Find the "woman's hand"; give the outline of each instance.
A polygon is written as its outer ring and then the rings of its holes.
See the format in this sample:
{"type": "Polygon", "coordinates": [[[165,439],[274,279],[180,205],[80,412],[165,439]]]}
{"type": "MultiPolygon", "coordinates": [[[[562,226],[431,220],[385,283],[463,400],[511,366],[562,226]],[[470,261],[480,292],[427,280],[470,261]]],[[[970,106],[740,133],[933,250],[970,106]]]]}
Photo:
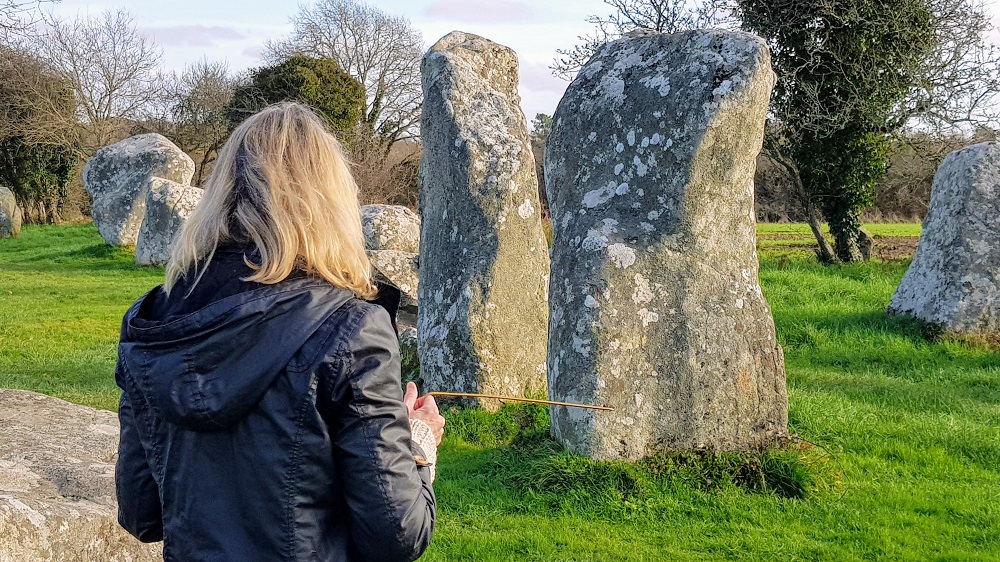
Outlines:
{"type": "Polygon", "coordinates": [[[437,442],[440,445],[443,435],[445,423],[445,419],[441,416],[433,396],[426,396],[418,397],[418,390],[416,384],[412,382],[408,382],[405,390],[404,401],[410,418],[422,420],[430,426],[437,442]]]}

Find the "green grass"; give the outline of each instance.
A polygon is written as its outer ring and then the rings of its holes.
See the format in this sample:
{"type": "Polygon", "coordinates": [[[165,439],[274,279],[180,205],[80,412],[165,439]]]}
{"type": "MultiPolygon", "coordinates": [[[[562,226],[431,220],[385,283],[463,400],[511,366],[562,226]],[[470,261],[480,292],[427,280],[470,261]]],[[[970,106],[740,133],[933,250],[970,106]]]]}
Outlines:
{"type": "MultiPolygon", "coordinates": [[[[865,224],[864,228],[874,236],[894,236],[919,237],[922,225],[918,223],[893,223],[889,224],[865,224]]],[[[757,226],[757,233],[764,236],[771,235],[798,235],[807,240],[812,236],[810,228],[807,224],[793,223],[762,223],[757,226]]],[[[823,224],[823,233],[829,233],[828,225],[823,224]]]]}
{"type": "MultiPolygon", "coordinates": [[[[448,412],[448,433],[440,454],[437,533],[425,560],[970,560],[1000,560],[1000,353],[951,341],[926,342],[917,323],[882,313],[907,266],[906,260],[833,267],[820,266],[805,252],[789,256],[768,250],[765,238],[780,234],[807,250],[810,233],[805,225],[761,225],[761,277],[785,351],[790,399],[790,428],[803,439],[819,445],[746,457],[664,457],[641,464],[598,463],[564,454],[546,437],[546,410],[519,406],[493,414],[477,411],[448,412]]],[[[106,248],[92,227],[27,227],[19,240],[0,240],[0,386],[30,389],[113,410],[117,394],[111,379],[119,319],[131,302],[163,277],[160,269],[134,267],[128,254],[106,248]]],[[[919,225],[871,225],[875,236],[918,235],[919,225]]]]}
{"type": "Polygon", "coordinates": [[[133,301],[159,282],[163,276],[163,269],[136,266],[131,252],[106,246],[93,226],[70,226],[48,227],[25,226],[21,238],[0,240],[0,387],[29,389],[105,409],[117,409],[118,392],[112,377],[121,317],[133,301]]]}

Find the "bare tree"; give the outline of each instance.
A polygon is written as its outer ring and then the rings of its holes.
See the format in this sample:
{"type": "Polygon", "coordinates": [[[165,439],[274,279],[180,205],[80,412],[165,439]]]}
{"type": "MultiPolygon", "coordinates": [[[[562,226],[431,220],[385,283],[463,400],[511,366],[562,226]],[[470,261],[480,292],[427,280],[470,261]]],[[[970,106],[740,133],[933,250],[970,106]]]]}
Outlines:
{"type": "Polygon", "coordinates": [[[238,78],[231,74],[226,63],[203,60],[186,67],[180,75],[173,77],[168,88],[170,120],[167,136],[194,159],[197,165],[194,185],[200,185],[209,170],[209,165],[216,159],[218,151],[227,139],[231,130],[231,122],[227,114],[227,108],[232,100],[238,78]]]}
{"type": "Polygon", "coordinates": [[[33,50],[39,54],[70,87],[76,102],[78,123],[62,123],[55,114],[39,134],[62,140],[68,134],[76,134],[75,145],[80,156],[86,158],[99,148],[118,140],[131,122],[142,119],[153,103],[163,96],[163,80],[159,70],[161,51],[152,41],[138,32],[134,19],[127,11],[107,11],[94,18],[78,18],[52,21],[48,29],[32,41],[33,50]]]}
{"type": "Polygon", "coordinates": [[[41,19],[39,9],[42,4],[53,3],[60,0],[0,0],[0,34],[6,38],[25,34],[31,27],[41,19]]]}
{"type": "Polygon", "coordinates": [[[336,60],[341,68],[365,86],[367,99],[364,122],[384,141],[387,150],[394,141],[416,136],[422,99],[420,71],[419,67],[423,49],[422,36],[405,18],[388,14],[359,0],[320,0],[313,6],[300,5],[298,13],[291,18],[294,30],[289,38],[267,44],[266,57],[275,63],[297,54],[336,60]]]}
{"type": "Polygon", "coordinates": [[[958,128],[967,134],[982,126],[997,127],[1000,123],[1000,107],[997,97],[1000,92],[1000,50],[990,41],[990,35],[996,30],[989,14],[987,0],[925,0],[932,18],[933,47],[915,76],[908,96],[896,110],[890,125],[894,130],[930,128],[948,137],[955,135],[958,128]]]}
{"type": "Polygon", "coordinates": [[[578,70],[606,43],[616,40],[637,29],[645,29],[661,33],[669,33],[691,29],[711,27],[731,27],[736,23],[725,0],[603,0],[614,12],[606,16],[591,15],[586,21],[596,26],[592,34],[578,37],[580,43],[571,49],[557,49],[558,56],[550,67],[555,76],[569,80],[573,78],[578,70]]]}
{"type": "Polygon", "coordinates": [[[416,208],[418,201],[418,191],[417,171],[421,155],[421,145],[415,140],[405,140],[394,143],[387,153],[379,139],[369,136],[358,135],[350,148],[350,159],[353,176],[359,188],[359,198],[362,204],[392,204],[416,208]]]}

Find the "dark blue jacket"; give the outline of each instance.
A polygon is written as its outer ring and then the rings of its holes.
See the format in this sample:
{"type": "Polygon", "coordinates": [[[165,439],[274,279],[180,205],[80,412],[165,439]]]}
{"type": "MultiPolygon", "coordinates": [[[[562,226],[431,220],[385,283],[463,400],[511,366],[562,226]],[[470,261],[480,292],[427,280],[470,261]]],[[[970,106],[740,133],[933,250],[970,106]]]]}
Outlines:
{"type": "Polygon", "coordinates": [[[243,251],[222,249],[192,292],[183,280],[168,296],[158,287],[131,306],[123,321],[115,379],[123,391],[120,404],[121,438],[116,478],[120,525],[144,542],[164,541],[164,557],[167,562],[389,561],[418,559],[430,541],[435,521],[435,501],[428,468],[418,467],[413,457],[423,453],[411,445],[407,413],[402,401],[398,344],[388,313],[382,307],[356,299],[351,292],[301,274],[271,286],[240,281],[251,272],[243,262],[243,251]]]}

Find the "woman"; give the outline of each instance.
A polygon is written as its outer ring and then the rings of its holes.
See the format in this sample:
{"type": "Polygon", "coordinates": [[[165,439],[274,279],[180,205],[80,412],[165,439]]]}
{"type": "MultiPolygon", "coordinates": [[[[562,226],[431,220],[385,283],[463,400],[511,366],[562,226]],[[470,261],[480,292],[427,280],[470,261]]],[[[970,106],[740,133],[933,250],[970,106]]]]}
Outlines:
{"type": "Polygon", "coordinates": [[[143,542],[163,541],[166,561],[268,561],[413,560],[420,556],[430,541],[434,525],[433,465],[444,424],[432,397],[419,398],[412,382],[403,397],[397,339],[387,310],[363,300],[375,297],[361,229],[356,188],[337,142],[313,112],[298,104],[279,104],[254,115],[236,129],[221,151],[201,202],[180,232],[167,268],[166,281],[135,303],[124,317],[115,379],[123,391],[120,404],[121,441],[116,473],[120,524],[143,542]]]}

